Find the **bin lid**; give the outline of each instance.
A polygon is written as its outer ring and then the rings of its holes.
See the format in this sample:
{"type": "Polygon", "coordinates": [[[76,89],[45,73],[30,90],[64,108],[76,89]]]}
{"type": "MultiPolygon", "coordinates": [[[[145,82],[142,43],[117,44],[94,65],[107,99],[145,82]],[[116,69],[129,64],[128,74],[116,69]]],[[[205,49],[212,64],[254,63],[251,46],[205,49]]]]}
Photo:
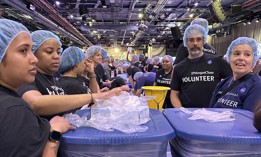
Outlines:
{"type": "MultiPolygon", "coordinates": [[[[233,112],[235,115],[235,121],[223,122],[208,122],[204,120],[193,120],[187,119],[191,116],[177,108],[172,109],[164,109],[163,113],[170,123],[174,129],[177,137],[178,136],[188,140],[196,140],[216,142],[232,143],[245,144],[261,144],[261,133],[258,132],[253,125],[253,113],[249,111],[240,109],[235,109],[213,108],[207,108],[206,110],[221,112],[227,110],[233,112]]],[[[191,111],[198,109],[199,108],[187,108],[191,111]]]]}
{"type": "MultiPolygon", "coordinates": [[[[75,130],[71,130],[62,135],[62,139],[61,144],[116,144],[132,144],[136,143],[155,142],[161,142],[170,140],[175,137],[175,133],[174,130],[168,122],[167,120],[159,110],[151,109],[150,110],[150,114],[151,120],[149,121],[145,124],[144,125],[148,126],[148,130],[145,132],[138,132],[127,134],[116,130],[114,131],[104,131],[98,130],[94,128],[88,127],[82,127],[78,128],[75,130]]],[[[76,113],[81,116],[84,115],[88,115],[89,110],[81,110],[76,113]]]]}

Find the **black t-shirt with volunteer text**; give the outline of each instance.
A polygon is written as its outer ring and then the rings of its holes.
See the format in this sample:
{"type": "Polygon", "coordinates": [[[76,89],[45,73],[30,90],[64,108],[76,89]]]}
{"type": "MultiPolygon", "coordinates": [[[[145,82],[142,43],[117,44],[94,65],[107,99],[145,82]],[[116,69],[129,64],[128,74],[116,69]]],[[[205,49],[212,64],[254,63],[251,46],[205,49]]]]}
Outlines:
{"type": "MultiPolygon", "coordinates": [[[[25,92],[33,90],[39,91],[42,95],[64,95],[66,94],[63,89],[59,86],[58,85],[58,81],[52,76],[40,73],[41,72],[37,72],[34,83],[28,84],[19,88],[17,92],[20,97],[22,97],[25,92]]],[[[57,115],[46,115],[48,116],[41,116],[49,120],[55,116],[57,115]]],[[[62,116],[67,113],[70,113],[70,111],[66,112],[56,114],[60,116],[62,116]]]]}
{"type": "MultiPolygon", "coordinates": [[[[182,43],[178,48],[176,56],[174,63],[175,64],[177,64],[185,59],[188,55],[188,51],[187,47],[185,47],[183,43],[182,43]]],[[[216,52],[214,48],[215,47],[213,47],[207,43],[206,42],[203,46],[203,52],[205,53],[212,54],[216,54],[216,52]]]]}
{"type": "Polygon", "coordinates": [[[212,55],[205,53],[202,57],[192,60],[187,58],[175,66],[175,67],[171,82],[171,89],[179,92],[179,98],[181,102],[183,107],[189,107],[193,108],[197,107],[201,108],[202,107],[208,107],[214,90],[216,86],[222,79],[232,75],[232,71],[229,64],[224,60],[222,56],[212,55]]]}
{"type": "Polygon", "coordinates": [[[0,133],[1,140],[0,141],[0,152],[1,156],[5,157],[26,156],[34,157],[38,157],[42,156],[44,149],[48,139],[50,128],[49,122],[45,119],[41,118],[35,113],[32,110],[30,106],[13,91],[0,85],[0,122],[1,126],[0,133]]]}
{"type": "MultiPolygon", "coordinates": [[[[172,69],[169,73],[165,74],[164,70],[162,69],[158,71],[157,70],[156,77],[155,81],[157,85],[157,86],[161,86],[170,87],[171,79],[172,69]]],[[[163,106],[163,108],[173,108],[173,105],[171,104],[170,95],[170,89],[167,93],[163,106]]]]}
{"type": "Polygon", "coordinates": [[[127,68],[127,72],[128,76],[132,76],[133,79],[135,73],[137,72],[141,72],[141,69],[135,66],[130,66],[127,68]]]}

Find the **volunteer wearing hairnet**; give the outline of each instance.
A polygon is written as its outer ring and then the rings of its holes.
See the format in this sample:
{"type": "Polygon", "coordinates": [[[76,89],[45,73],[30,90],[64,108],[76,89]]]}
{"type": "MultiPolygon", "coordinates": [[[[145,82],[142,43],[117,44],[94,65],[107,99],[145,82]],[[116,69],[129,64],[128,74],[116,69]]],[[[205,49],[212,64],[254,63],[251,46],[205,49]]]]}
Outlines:
{"type": "Polygon", "coordinates": [[[152,58],[148,58],[146,62],[146,66],[144,67],[144,71],[147,72],[151,72],[153,69],[154,63],[154,59],[152,58]]]}
{"type": "Polygon", "coordinates": [[[153,63],[153,67],[151,71],[152,72],[156,72],[161,69],[162,69],[162,64],[160,62],[160,58],[157,56],[155,56],[153,60],[154,62],[153,63]]]}
{"type": "Polygon", "coordinates": [[[107,51],[101,47],[99,46],[93,45],[87,49],[87,53],[90,60],[91,59],[93,61],[94,65],[95,72],[97,79],[96,77],[99,86],[101,90],[101,92],[108,91],[110,86],[112,82],[113,81],[109,81],[109,78],[108,78],[104,69],[102,65],[102,58],[105,57],[103,58],[107,57],[107,51]]]}
{"type": "Polygon", "coordinates": [[[135,73],[133,78],[136,83],[135,82],[134,90],[133,94],[137,96],[140,96],[142,93],[142,87],[145,86],[153,86],[156,76],[156,73],[152,72],[142,73],[144,72],[137,72],[135,73]]]}
{"type": "Polygon", "coordinates": [[[71,46],[66,49],[63,52],[61,56],[61,62],[59,68],[59,72],[62,73],[62,77],[60,77],[58,81],[58,85],[62,88],[63,88],[66,94],[80,94],[91,93],[95,93],[99,92],[99,87],[96,80],[96,76],[94,72],[94,67],[93,63],[90,59],[86,59],[84,54],[82,50],[77,47],[73,46],[71,46]],[[82,81],[81,77],[82,75],[86,70],[90,79],[89,82],[91,83],[87,84],[86,84],[82,81]]]}
{"type": "Polygon", "coordinates": [[[33,43],[29,32],[26,27],[21,24],[11,20],[4,19],[0,19],[0,86],[0,117],[1,125],[0,138],[1,136],[0,145],[0,152],[1,156],[41,156],[45,157],[56,156],[59,145],[59,139],[48,139],[50,131],[60,134],[65,132],[70,129],[75,129],[62,117],[56,116],[49,122],[45,119],[39,117],[28,105],[28,104],[19,97],[16,92],[19,87],[28,83],[32,83],[35,79],[37,59],[32,52],[33,43]]]}
{"type": "MultiPolygon", "coordinates": [[[[165,55],[162,59],[162,69],[158,71],[157,70],[156,77],[154,85],[159,86],[163,86],[170,87],[171,77],[172,72],[173,68],[173,63],[174,61],[172,57],[168,55],[165,55]]],[[[163,108],[173,108],[173,107],[170,100],[170,90],[169,90],[166,96],[163,106],[163,108]]]]}
{"type": "MultiPolygon", "coordinates": [[[[177,64],[185,59],[188,55],[188,51],[186,47],[185,48],[184,44],[182,44],[178,47],[177,51],[176,58],[174,62],[174,64],[177,64]]],[[[194,19],[191,23],[191,25],[196,24],[203,26],[205,28],[207,35],[209,30],[208,27],[208,21],[206,19],[200,18],[196,18],[198,19],[194,19]]],[[[216,54],[216,52],[214,48],[210,45],[207,43],[206,42],[203,46],[202,52],[203,51],[204,53],[215,54],[216,54]]]]}
{"type": "Polygon", "coordinates": [[[261,79],[258,75],[253,72],[253,68],[256,64],[256,63],[259,58],[258,46],[258,42],[254,39],[246,37],[240,37],[233,41],[232,41],[230,45],[227,50],[226,56],[227,60],[230,64],[231,68],[233,72],[233,76],[227,78],[221,81],[217,86],[214,92],[210,103],[210,107],[225,108],[238,108],[248,110],[253,112],[257,103],[261,98],[261,79]]]}
{"type": "Polygon", "coordinates": [[[56,35],[49,31],[43,30],[39,30],[31,33],[34,45],[33,47],[33,51],[38,60],[36,67],[37,72],[35,81],[33,83],[26,85],[22,87],[18,90],[19,95],[27,102],[28,102],[32,109],[43,117],[49,119],[57,115],[62,115],[69,112],[74,109],[82,107],[83,105],[91,103],[95,99],[102,99],[110,97],[116,94],[120,94],[121,88],[116,89],[116,88],[108,92],[104,93],[83,94],[65,95],[66,94],[62,88],[58,86],[57,81],[52,75],[57,72],[59,67],[60,61],[61,44],[60,39],[56,35]]]}
{"type": "Polygon", "coordinates": [[[216,85],[220,82],[220,80],[229,76],[232,74],[229,64],[224,60],[222,56],[213,55],[209,54],[203,52],[203,46],[206,41],[207,33],[204,27],[200,25],[194,24],[187,27],[184,34],[183,38],[184,46],[186,46],[188,50],[189,54],[187,58],[175,66],[171,82],[171,102],[174,107],[195,107],[199,108],[204,107],[208,107],[210,102],[211,97],[216,85]]]}
{"type": "MultiPolygon", "coordinates": [[[[132,58],[132,65],[137,67],[140,68],[141,71],[144,71],[144,66],[142,62],[142,60],[141,62],[139,58],[135,53],[132,58]]],[[[141,56],[141,58],[143,54],[144,55],[143,53],[141,56]]],[[[144,57],[145,59],[145,56],[144,57]]]]}

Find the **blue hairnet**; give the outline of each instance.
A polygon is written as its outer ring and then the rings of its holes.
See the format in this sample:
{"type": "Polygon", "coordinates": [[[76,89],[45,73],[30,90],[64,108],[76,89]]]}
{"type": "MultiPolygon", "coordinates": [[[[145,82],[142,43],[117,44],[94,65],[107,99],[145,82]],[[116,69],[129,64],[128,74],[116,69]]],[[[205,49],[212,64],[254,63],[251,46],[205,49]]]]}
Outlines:
{"type": "Polygon", "coordinates": [[[146,64],[150,64],[150,63],[152,59],[153,58],[149,58],[146,60],[146,64]]]}
{"type": "Polygon", "coordinates": [[[73,46],[69,46],[71,47],[66,48],[63,52],[61,56],[61,62],[59,68],[59,72],[62,73],[63,73],[70,70],[76,65],[85,59],[85,55],[83,51],[77,47],[73,46]]]}
{"type": "Polygon", "coordinates": [[[103,48],[99,46],[95,45],[91,46],[87,49],[87,51],[88,57],[91,58],[99,51],[101,51],[102,53],[103,48]]]}
{"type": "Polygon", "coordinates": [[[129,64],[127,63],[123,63],[121,66],[122,70],[123,69],[129,66],[129,64]]]}
{"type": "Polygon", "coordinates": [[[103,47],[101,50],[101,54],[102,58],[108,57],[107,56],[107,49],[106,51],[103,47]]]}
{"type": "Polygon", "coordinates": [[[141,59],[145,59],[145,55],[144,54],[140,54],[139,58],[141,59]]]}
{"type": "Polygon", "coordinates": [[[139,60],[139,57],[135,54],[131,57],[137,61],[139,60]]]}
{"type": "Polygon", "coordinates": [[[204,39],[204,45],[206,42],[207,36],[207,32],[203,26],[196,24],[192,24],[194,25],[189,25],[185,30],[183,38],[183,42],[185,47],[187,47],[187,41],[186,39],[193,35],[201,35],[204,39]]]}
{"type": "Polygon", "coordinates": [[[142,76],[143,72],[136,72],[134,75],[133,80],[135,80],[136,82],[137,78],[138,78],[142,76]]]}
{"type": "Polygon", "coordinates": [[[28,32],[30,35],[30,33],[27,28],[23,25],[17,22],[11,20],[5,19],[0,19],[0,62],[1,62],[5,55],[6,51],[8,48],[10,44],[17,35],[23,32],[28,32]]]}
{"type": "Polygon", "coordinates": [[[157,64],[158,61],[159,63],[160,59],[158,56],[156,56],[152,59],[154,59],[153,63],[156,64],[157,64]]]}
{"type": "Polygon", "coordinates": [[[107,56],[103,59],[106,61],[110,61],[111,59],[111,57],[107,56]]]}
{"type": "Polygon", "coordinates": [[[196,24],[197,24],[202,26],[206,29],[207,35],[209,31],[208,26],[208,21],[206,19],[200,18],[196,18],[198,19],[194,19],[191,23],[191,25],[196,24]]]}
{"type": "Polygon", "coordinates": [[[230,57],[234,48],[239,45],[248,45],[252,48],[253,52],[252,50],[253,56],[253,60],[252,64],[254,67],[256,63],[260,56],[259,52],[258,47],[259,46],[257,41],[255,39],[246,37],[240,37],[232,41],[230,45],[227,50],[226,55],[227,60],[230,64],[230,57]]]}
{"type": "Polygon", "coordinates": [[[38,49],[46,40],[50,39],[54,39],[59,42],[61,50],[62,53],[62,44],[59,37],[52,32],[51,31],[43,30],[38,30],[36,31],[35,31],[31,33],[33,42],[33,53],[35,53],[38,49]]]}
{"type": "Polygon", "coordinates": [[[170,61],[172,65],[174,62],[173,56],[172,58],[170,55],[165,55],[162,59],[162,60],[166,58],[168,58],[170,61]]]}

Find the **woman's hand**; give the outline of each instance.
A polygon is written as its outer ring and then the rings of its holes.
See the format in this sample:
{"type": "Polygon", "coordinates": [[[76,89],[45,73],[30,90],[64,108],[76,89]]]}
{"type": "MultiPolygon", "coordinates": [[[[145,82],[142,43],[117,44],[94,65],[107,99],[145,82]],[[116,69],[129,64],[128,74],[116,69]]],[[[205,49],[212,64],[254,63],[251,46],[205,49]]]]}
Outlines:
{"type": "Polygon", "coordinates": [[[57,131],[58,131],[62,133],[64,133],[71,129],[75,129],[75,127],[71,125],[70,124],[64,117],[56,116],[54,117],[50,120],[51,129],[57,131]]]}
{"type": "Polygon", "coordinates": [[[92,60],[90,59],[86,59],[85,62],[85,67],[86,65],[85,70],[86,71],[91,74],[94,74],[94,64],[92,60]]]}

